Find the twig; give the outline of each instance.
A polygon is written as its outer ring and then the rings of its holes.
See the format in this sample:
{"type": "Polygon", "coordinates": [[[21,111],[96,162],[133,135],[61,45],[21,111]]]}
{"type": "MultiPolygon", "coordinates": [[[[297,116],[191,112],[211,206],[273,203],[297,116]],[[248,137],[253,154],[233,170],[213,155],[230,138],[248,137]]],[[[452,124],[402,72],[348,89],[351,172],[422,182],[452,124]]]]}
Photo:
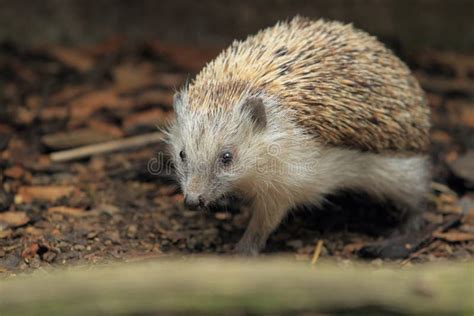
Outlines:
{"type": "Polygon", "coordinates": [[[316,245],[314,253],[312,259],[311,263],[313,267],[316,264],[319,258],[322,248],[323,244],[323,240],[318,240],[317,244],[316,245]]]}
{"type": "Polygon", "coordinates": [[[50,154],[51,161],[56,162],[64,162],[102,154],[144,146],[155,143],[163,142],[163,132],[153,132],[155,133],[150,133],[117,140],[110,141],[97,144],[89,145],[67,150],[55,152],[50,154]]]}

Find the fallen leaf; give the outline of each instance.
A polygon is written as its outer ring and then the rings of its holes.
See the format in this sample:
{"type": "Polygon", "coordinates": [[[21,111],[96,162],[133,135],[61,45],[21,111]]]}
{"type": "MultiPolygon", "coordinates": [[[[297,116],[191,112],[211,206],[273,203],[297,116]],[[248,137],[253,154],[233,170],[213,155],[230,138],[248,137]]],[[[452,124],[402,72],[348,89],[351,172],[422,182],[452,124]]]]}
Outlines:
{"type": "Polygon", "coordinates": [[[210,47],[202,48],[196,48],[195,46],[174,44],[172,43],[167,43],[159,41],[152,41],[150,45],[151,50],[156,54],[177,66],[187,70],[198,71],[208,62],[215,58],[223,48],[219,47],[209,48],[210,47]]]}
{"type": "Polygon", "coordinates": [[[58,60],[68,66],[77,70],[81,72],[85,72],[91,70],[94,66],[95,62],[93,58],[87,54],[76,48],[61,47],[57,46],[56,47],[52,47],[49,51],[51,55],[52,55],[58,60]]]}
{"type": "Polygon", "coordinates": [[[132,131],[140,128],[141,127],[151,127],[162,126],[166,124],[173,116],[173,112],[169,111],[164,111],[160,109],[154,109],[145,111],[133,114],[127,117],[123,122],[123,128],[127,131],[132,131]]]}
{"type": "Polygon", "coordinates": [[[440,130],[434,130],[432,131],[430,136],[432,141],[439,143],[445,144],[449,144],[451,142],[451,138],[449,134],[447,132],[440,130]]]}
{"type": "Polygon", "coordinates": [[[68,110],[67,107],[63,106],[57,106],[53,107],[48,107],[41,110],[39,116],[41,120],[45,121],[62,120],[66,119],[68,114],[68,110]]]}
{"type": "Polygon", "coordinates": [[[95,56],[101,56],[116,53],[121,47],[125,42],[125,38],[119,35],[115,35],[99,43],[92,46],[86,47],[84,47],[84,51],[95,56]]]}
{"type": "Polygon", "coordinates": [[[91,128],[104,134],[107,134],[114,137],[118,138],[123,137],[124,134],[122,130],[115,125],[113,124],[102,121],[95,119],[93,119],[88,122],[88,124],[91,128]]]}
{"type": "Polygon", "coordinates": [[[86,211],[82,209],[65,206],[55,206],[57,207],[52,207],[48,209],[48,212],[53,213],[59,213],[65,215],[76,217],[83,217],[92,214],[91,212],[86,212],[86,211]]]}
{"type": "Polygon", "coordinates": [[[5,191],[0,187],[0,212],[7,210],[10,206],[13,200],[12,195],[8,193],[5,191]]]}
{"type": "Polygon", "coordinates": [[[113,74],[114,74],[115,84],[114,88],[121,93],[128,92],[149,86],[156,83],[155,80],[155,70],[154,66],[150,63],[142,62],[143,63],[135,64],[129,63],[120,65],[115,68],[113,74]]]}
{"type": "Polygon", "coordinates": [[[41,139],[42,143],[50,148],[55,149],[64,149],[77,147],[112,140],[117,138],[117,134],[112,134],[105,130],[99,130],[91,128],[79,128],[81,129],[72,130],[70,131],[44,135],[41,139]]]}
{"type": "Polygon", "coordinates": [[[460,99],[455,99],[447,101],[445,106],[448,113],[444,118],[449,121],[452,125],[456,126],[461,123],[471,128],[474,128],[474,103],[466,100],[460,99]]]}
{"type": "Polygon", "coordinates": [[[158,189],[158,190],[157,194],[160,195],[169,196],[177,193],[178,192],[178,187],[175,185],[161,185],[158,189]]]}
{"type": "Polygon", "coordinates": [[[9,168],[8,168],[4,171],[4,175],[10,178],[16,179],[20,179],[25,173],[25,171],[21,166],[17,165],[16,165],[9,168]]]}
{"type": "Polygon", "coordinates": [[[450,231],[445,233],[441,232],[437,232],[433,233],[433,236],[437,238],[443,239],[452,242],[457,242],[474,240],[474,233],[469,233],[457,231],[450,231]]]}
{"type": "Polygon", "coordinates": [[[354,242],[349,244],[348,244],[344,246],[343,251],[345,253],[351,254],[355,252],[360,250],[364,245],[364,243],[362,242],[354,242]]]}
{"type": "Polygon", "coordinates": [[[174,89],[174,90],[183,85],[188,77],[186,75],[174,73],[161,73],[157,76],[156,80],[156,84],[165,87],[165,88],[174,89]]]}
{"type": "Polygon", "coordinates": [[[101,204],[97,206],[96,209],[99,213],[104,213],[108,214],[112,216],[120,212],[120,210],[117,206],[110,204],[101,204]]]}
{"type": "Polygon", "coordinates": [[[17,227],[22,226],[28,223],[30,219],[25,212],[10,211],[6,212],[0,213],[0,231],[2,227],[5,228],[13,228],[17,227]]]}
{"type": "Polygon", "coordinates": [[[21,139],[19,136],[15,135],[10,138],[6,152],[5,158],[11,161],[24,164],[26,162],[30,161],[35,158],[36,152],[33,152],[31,146],[28,146],[24,139],[21,139]]]}
{"type": "Polygon", "coordinates": [[[173,92],[171,91],[163,91],[154,89],[154,90],[147,91],[142,93],[136,97],[136,100],[137,106],[152,105],[164,105],[170,108],[172,107],[173,101],[173,92]]]}
{"type": "Polygon", "coordinates": [[[93,87],[86,85],[65,85],[61,90],[53,94],[48,97],[48,104],[55,106],[63,106],[64,109],[67,109],[67,104],[75,99],[80,97],[94,90],[93,87]]]}
{"type": "Polygon", "coordinates": [[[17,124],[24,125],[28,125],[32,123],[35,118],[35,113],[31,110],[28,109],[24,107],[17,107],[17,108],[14,115],[14,120],[17,124]]]}
{"type": "Polygon", "coordinates": [[[214,212],[214,217],[218,220],[227,220],[231,218],[233,216],[230,213],[226,212],[216,212],[215,214],[214,212]]]}
{"type": "Polygon", "coordinates": [[[118,92],[112,89],[105,89],[88,93],[76,99],[70,103],[70,108],[71,110],[70,117],[72,121],[71,125],[79,124],[89,119],[92,114],[102,109],[110,109],[117,110],[132,107],[135,103],[131,99],[122,97],[119,96],[118,92]]]}
{"type": "Polygon", "coordinates": [[[471,196],[468,195],[461,198],[460,203],[464,213],[462,220],[461,220],[463,224],[467,224],[474,225],[474,199],[471,194],[471,196]]]}
{"type": "Polygon", "coordinates": [[[21,256],[22,258],[28,260],[34,258],[37,253],[39,249],[39,245],[37,243],[33,243],[28,246],[22,251],[21,256]]]}
{"type": "Polygon", "coordinates": [[[471,150],[466,153],[448,164],[455,175],[473,184],[474,184],[474,150],[471,150]]]}
{"type": "Polygon", "coordinates": [[[25,228],[25,232],[30,235],[35,236],[40,236],[45,232],[42,229],[38,229],[38,228],[31,226],[29,226],[25,228]]]}
{"type": "Polygon", "coordinates": [[[67,185],[62,186],[24,186],[19,188],[17,193],[15,197],[15,204],[30,203],[35,200],[51,202],[54,202],[64,197],[68,197],[70,195],[75,191],[75,187],[67,185]]]}
{"type": "Polygon", "coordinates": [[[0,239],[3,239],[8,238],[12,235],[13,231],[11,229],[8,229],[4,230],[0,230],[0,239]]]}

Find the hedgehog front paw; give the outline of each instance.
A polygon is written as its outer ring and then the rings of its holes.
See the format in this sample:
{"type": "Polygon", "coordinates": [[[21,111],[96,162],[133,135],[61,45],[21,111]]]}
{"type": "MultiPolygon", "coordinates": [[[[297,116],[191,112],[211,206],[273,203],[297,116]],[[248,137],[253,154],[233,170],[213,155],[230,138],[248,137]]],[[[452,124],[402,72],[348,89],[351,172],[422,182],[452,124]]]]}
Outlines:
{"type": "Polygon", "coordinates": [[[257,256],[259,253],[259,249],[258,245],[249,243],[246,241],[242,239],[236,245],[234,249],[234,253],[238,254],[238,255],[251,257],[252,256],[257,256]]]}

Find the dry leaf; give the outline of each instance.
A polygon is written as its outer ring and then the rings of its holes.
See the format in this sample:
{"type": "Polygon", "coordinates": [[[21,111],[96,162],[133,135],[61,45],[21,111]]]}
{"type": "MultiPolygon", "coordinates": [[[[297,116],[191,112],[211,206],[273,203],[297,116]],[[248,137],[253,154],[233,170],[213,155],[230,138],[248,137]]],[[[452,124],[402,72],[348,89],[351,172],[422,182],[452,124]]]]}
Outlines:
{"type": "Polygon", "coordinates": [[[456,176],[472,183],[474,183],[474,150],[470,150],[465,154],[461,156],[457,159],[449,163],[450,168],[456,176]]]}
{"type": "Polygon", "coordinates": [[[76,189],[72,186],[26,186],[20,187],[16,196],[15,197],[15,204],[26,203],[30,203],[35,200],[51,202],[54,202],[60,199],[60,198],[67,197],[72,194],[76,189]]]}
{"type": "Polygon", "coordinates": [[[21,256],[24,259],[28,260],[34,258],[37,253],[39,249],[39,245],[36,243],[32,243],[26,248],[22,251],[21,256]]]}
{"type": "Polygon", "coordinates": [[[42,109],[39,115],[39,116],[43,121],[62,120],[66,119],[68,114],[68,110],[67,107],[63,106],[58,106],[54,107],[49,107],[42,109]]]}
{"type": "Polygon", "coordinates": [[[114,74],[115,84],[114,88],[120,93],[125,92],[129,92],[140,88],[144,88],[151,85],[156,84],[155,77],[155,70],[154,66],[150,63],[143,62],[139,64],[133,64],[129,63],[120,65],[114,69],[114,74]]]}
{"type": "Polygon", "coordinates": [[[452,141],[451,137],[447,132],[440,130],[432,130],[430,136],[432,141],[435,142],[444,144],[448,144],[452,141]]]}
{"type": "Polygon", "coordinates": [[[68,66],[77,70],[81,72],[85,72],[91,70],[94,66],[95,62],[93,58],[76,48],[58,47],[54,47],[50,49],[50,54],[52,55],[61,62],[68,66]]]}
{"type": "Polygon", "coordinates": [[[164,105],[171,108],[171,107],[173,103],[173,92],[171,91],[152,90],[144,92],[143,93],[138,96],[137,96],[136,100],[137,106],[152,105],[164,105]]]}
{"type": "Polygon", "coordinates": [[[65,206],[55,206],[57,207],[52,207],[48,209],[48,212],[53,213],[59,213],[65,215],[76,217],[83,217],[91,214],[91,212],[86,212],[86,211],[82,209],[65,206]]]}
{"type": "Polygon", "coordinates": [[[13,231],[11,229],[8,229],[4,230],[0,230],[0,239],[3,239],[8,238],[12,235],[13,231]]]}
{"type": "Polygon", "coordinates": [[[108,132],[110,131],[104,129],[100,130],[92,128],[82,128],[69,131],[44,135],[41,139],[42,143],[50,148],[58,150],[59,149],[64,149],[77,147],[91,144],[103,142],[111,140],[118,138],[117,134],[112,134],[108,132]]]}
{"type": "Polygon", "coordinates": [[[71,120],[80,122],[72,122],[77,124],[82,122],[88,120],[93,113],[102,109],[114,109],[114,110],[132,107],[135,104],[129,99],[120,97],[117,92],[112,89],[105,89],[92,92],[84,95],[76,99],[70,103],[71,113],[71,120]]]}
{"type": "Polygon", "coordinates": [[[440,232],[436,232],[432,235],[437,238],[443,239],[452,242],[457,242],[474,240],[474,235],[473,233],[469,233],[457,231],[451,231],[444,233],[440,232]]]}
{"type": "Polygon", "coordinates": [[[153,109],[151,110],[145,111],[133,114],[127,117],[123,122],[123,128],[128,131],[133,130],[142,126],[149,126],[151,127],[162,126],[168,122],[171,118],[173,116],[173,112],[169,111],[164,111],[160,109],[153,109]]]}
{"type": "Polygon", "coordinates": [[[185,82],[188,77],[186,75],[174,73],[161,73],[157,76],[156,80],[156,84],[157,84],[166,88],[172,89],[175,90],[184,84],[185,82]]]}
{"type": "Polygon", "coordinates": [[[91,128],[104,134],[108,134],[109,135],[118,138],[123,137],[123,131],[119,128],[113,124],[102,121],[95,119],[93,119],[88,122],[88,124],[91,128]]]}
{"type": "Polygon", "coordinates": [[[25,212],[7,211],[9,212],[6,212],[0,213],[0,228],[4,227],[11,228],[22,226],[28,223],[30,219],[25,212]]]}
{"type": "Polygon", "coordinates": [[[205,64],[215,58],[220,52],[223,49],[219,47],[211,48],[208,47],[204,48],[197,48],[194,46],[182,45],[169,43],[165,43],[160,41],[155,41],[149,44],[153,52],[177,66],[194,71],[198,71],[205,66],[205,64]]]}
{"type": "Polygon", "coordinates": [[[16,179],[20,179],[25,173],[25,171],[21,166],[17,165],[16,165],[9,168],[8,168],[4,171],[4,175],[11,178],[16,179]]]}

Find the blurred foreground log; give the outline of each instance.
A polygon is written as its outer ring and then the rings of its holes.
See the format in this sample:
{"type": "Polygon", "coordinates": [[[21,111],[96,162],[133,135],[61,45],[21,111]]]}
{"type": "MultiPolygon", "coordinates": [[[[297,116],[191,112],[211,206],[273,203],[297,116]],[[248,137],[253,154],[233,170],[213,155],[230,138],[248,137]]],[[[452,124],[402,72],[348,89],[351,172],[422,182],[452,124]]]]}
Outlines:
{"type": "Polygon", "coordinates": [[[233,258],[229,259],[200,259],[184,261],[166,261],[148,263],[113,265],[98,267],[80,267],[46,274],[42,271],[32,276],[23,276],[13,279],[0,281],[0,315],[111,315],[146,315],[158,313],[174,313],[227,314],[233,312],[256,313],[260,312],[271,313],[306,312],[311,311],[329,313],[345,312],[372,313],[389,312],[395,314],[425,313],[430,315],[453,314],[473,315],[474,311],[474,263],[451,263],[422,265],[407,269],[378,268],[363,266],[341,267],[334,264],[322,263],[313,268],[307,263],[271,259],[245,260],[233,258]]]}

